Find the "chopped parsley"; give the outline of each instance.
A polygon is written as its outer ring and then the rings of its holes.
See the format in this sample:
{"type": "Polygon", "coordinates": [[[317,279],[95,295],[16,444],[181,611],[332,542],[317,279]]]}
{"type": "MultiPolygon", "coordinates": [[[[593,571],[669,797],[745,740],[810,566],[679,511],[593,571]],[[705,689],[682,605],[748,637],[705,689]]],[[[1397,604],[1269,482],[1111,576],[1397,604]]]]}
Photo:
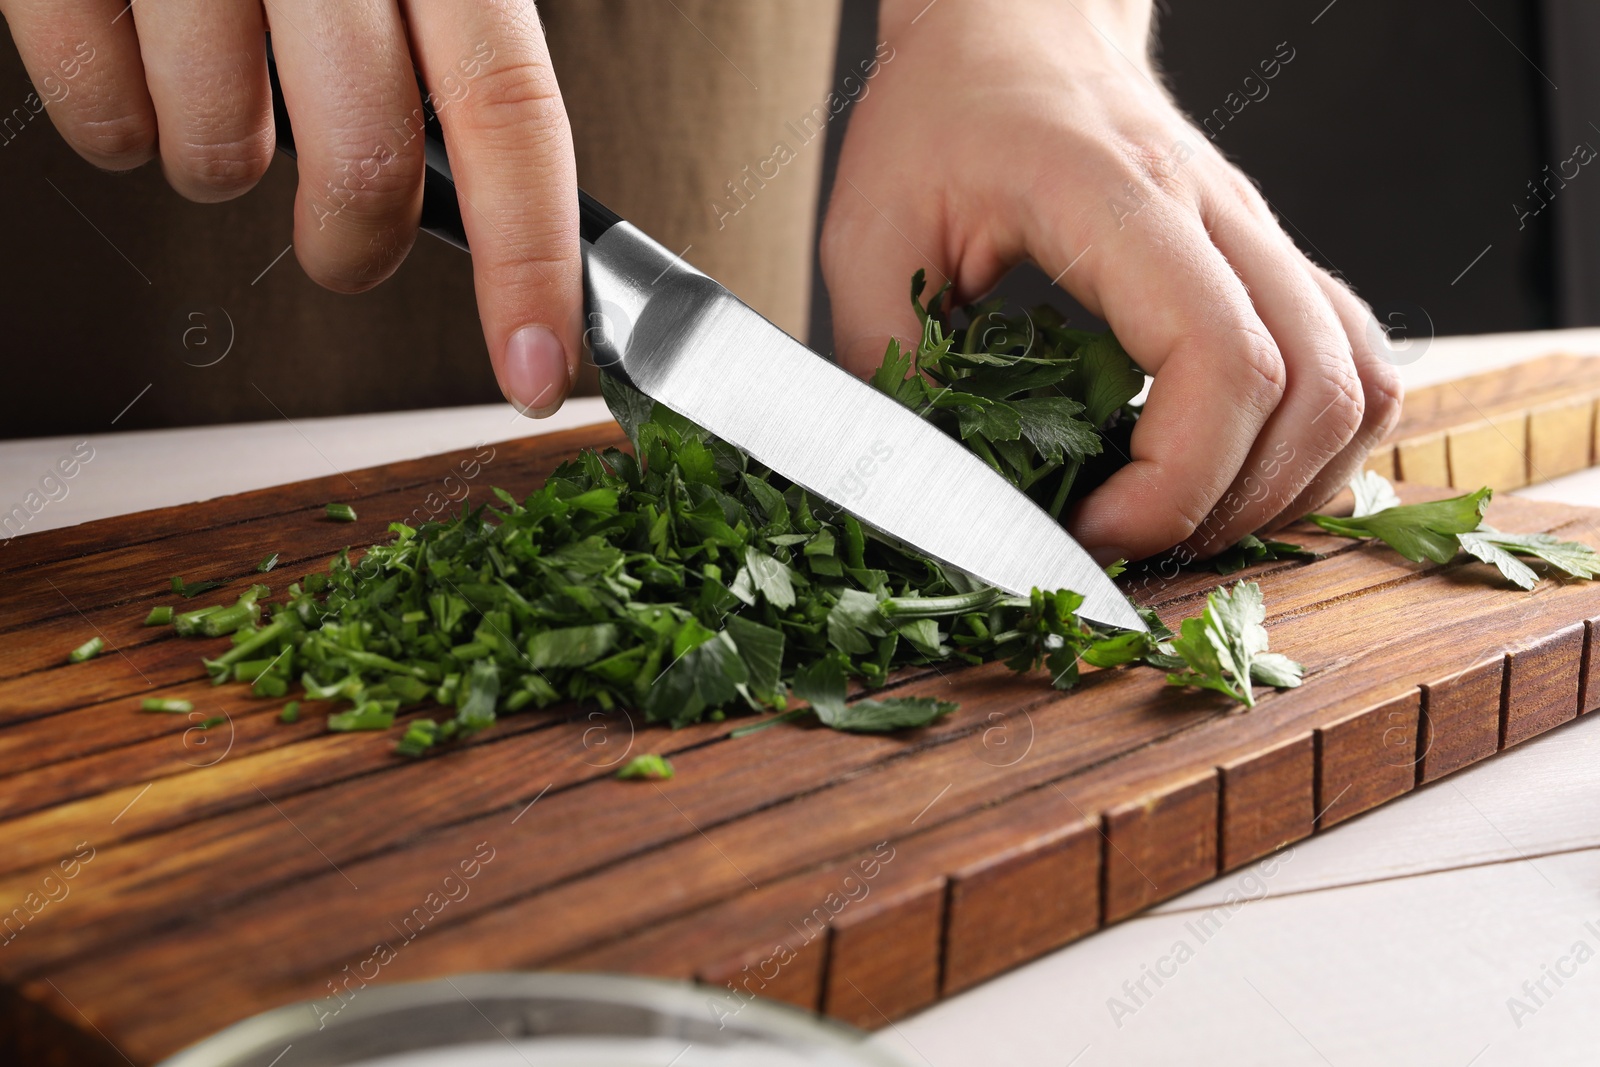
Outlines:
{"type": "Polygon", "coordinates": [[[147,698],[141,701],[141,710],[149,712],[156,712],[178,714],[186,714],[194,710],[192,702],[184,699],[174,698],[147,698]]]}
{"type": "Polygon", "coordinates": [[[671,779],[674,775],[674,770],[668,758],[655,753],[646,753],[633,758],[616,771],[615,777],[619,779],[637,779],[660,780],[671,779]]]}
{"type": "MultiPolygon", "coordinates": [[[[296,682],[306,699],[336,701],[327,726],[336,731],[387,730],[403,708],[431,704],[446,711],[409,719],[396,748],[413,757],[487,729],[499,715],[573,700],[636,710],[646,721],[681,726],[742,713],[779,712],[756,727],[806,716],[842,731],[881,732],[928,726],[956,709],[949,701],[892,694],[850,701],[851,685],[881,688],[898,668],[1002,661],[1017,671],[1046,670],[1057,689],[1075,686],[1084,663],[1101,668],[1144,662],[1175,672],[1193,641],[1170,633],[1147,611],[1152,634],[1118,632],[1078,618],[1082,596],[1064,589],[1011,597],[880,536],[704,430],[610,377],[601,379],[605,398],[634,447],[584,452],[523,497],[496,487],[493,502],[418,525],[392,523],[389,541],[369,547],[357,564],[346,549],[267,608],[265,587],[255,587],[236,603],[173,616],[180,634],[229,634],[232,647],[203,662],[215,683],[249,683],[260,697],[282,698],[296,682]]],[[[1070,330],[1050,310],[1008,319],[994,303],[969,309],[969,325],[949,330],[935,312],[942,293],[923,303],[920,275],[911,292],[925,331],[914,354],[892,344],[873,383],[956,438],[1057,516],[1122,463],[1144,377],[1113,337],[1070,330]]],[[[1261,679],[1266,653],[1259,629],[1238,629],[1251,612],[1222,606],[1199,632],[1211,644],[1181,680],[1221,681],[1242,702],[1252,698],[1228,665],[1261,679]]],[[[326,515],[353,522],[348,505],[330,504],[326,515]]],[[[1289,668],[1279,665],[1276,684],[1293,684],[1289,668]]],[[[279,716],[293,722],[300,708],[292,701],[279,716]]]]}

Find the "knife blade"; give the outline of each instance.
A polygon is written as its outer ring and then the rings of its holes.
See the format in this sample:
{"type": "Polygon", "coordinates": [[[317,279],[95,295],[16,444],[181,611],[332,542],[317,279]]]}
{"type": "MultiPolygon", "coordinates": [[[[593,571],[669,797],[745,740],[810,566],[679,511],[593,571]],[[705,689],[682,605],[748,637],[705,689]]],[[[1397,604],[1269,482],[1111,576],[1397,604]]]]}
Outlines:
{"type": "MultiPolygon", "coordinates": [[[[1085,597],[1078,614],[1092,621],[1141,632],[1148,629],[1135,610],[1089,554],[1047,513],[956,441],[911,411],[812,351],[743,303],[736,296],[579,190],[587,322],[584,342],[601,370],[621,376],[645,395],[711,431],[813,494],[888,536],[940,562],[1013,594],[1025,596],[1033,589],[1070,589],[1085,597]]],[[[421,228],[465,250],[468,246],[438,117],[425,104],[426,181],[421,228]]],[[[293,155],[293,136],[268,50],[279,148],[293,155]]]]}

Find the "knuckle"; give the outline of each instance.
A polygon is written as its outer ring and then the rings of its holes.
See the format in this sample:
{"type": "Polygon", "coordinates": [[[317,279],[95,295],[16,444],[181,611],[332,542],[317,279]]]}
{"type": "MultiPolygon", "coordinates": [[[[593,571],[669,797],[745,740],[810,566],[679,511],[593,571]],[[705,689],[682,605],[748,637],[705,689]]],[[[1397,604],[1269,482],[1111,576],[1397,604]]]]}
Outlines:
{"type": "Polygon", "coordinates": [[[91,162],[106,169],[127,169],[138,166],[151,158],[158,137],[153,116],[142,112],[119,112],[106,117],[87,117],[70,123],[66,135],[74,150],[91,162]]]}
{"type": "Polygon", "coordinates": [[[1331,439],[1333,452],[1351,441],[1363,424],[1367,403],[1363,385],[1352,364],[1347,362],[1331,369],[1323,375],[1317,428],[1331,439]]]}
{"type": "Polygon", "coordinates": [[[1255,220],[1269,224],[1275,229],[1279,228],[1279,223],[1254,180],[1231,164],[1224,164],[1220,169],[1217,179],[1227,197],[1246,209],[1255,220]]]}
{"type": "MultiPolygon", "coordinates": [[[[818,262],[829,285],[842,284],[860,276],[864,248],[878,247],[888,234],[892,236],[895,231],[852,190],[848,197],[837,193],[827,213],[817,247],[818,262]]],[[[898,224],[925,248],[929,247],[919,235],[924,230],[921,218],[900,219],[898,224]]],[[[904,274],[894,279],[896,286],[908,285],[914,267],[907,267],[904,274]]],[[[854,294],[847,289],[834,295],[835,302],[850,302],[854,294]]],[[[934,270],[928,270],[930,292],[924,292],[924,299],[938,286],[931,280],[938,276],[934,270]]],[[[869,188],[868,194],[877,200],[877,192],[869,188]]]]}
{"type": "Polygon", "coordinates": [[[1362,424],[1375,440],[1380,440],[1394,429],[1400,418],[1404,393],[1404,386],[1398,373],[1393,367],[1382,361],[1373,361],[1367,365],[1362,382],[1365,407],[1362,424]]]}
{"type": "Polygon", "coordinates": [[[1146,195],[1158,195],[1176,199],[1188,199],[1187,167],[1175,166],[1171,149],[1145,140],[1128,140],[1118,147],[1115,167],[1117,183],[1146,195]]]}
{"type": "Polygon", "coordinates": [[[326,161],[317,166],[317,174],[308,183],[308,192],[318,205],[319,228],[335,223],[352,227],[381,227],[393,225],[408,215],[420,193],[422,174],[421,144],[400,144],[384,127],[377,126],[340,135],[326,161]]]}
{"type": "MultiPolygon", "coordinates": [[[[1148,508],[1141,518],[1138,538],[1155,552],[1189,541],[1212,517],[1224,490],[1224,486],[1203,484],[1193,479],[1185,479],[1176,491],[1162,494],[1163,505],[1159,508],[1148,508]]],[[[1173,468],[1164,464],[1151,470],[1151,475],[1159,485],[1171,484],[1176,474],[1173,468]]]]}
{"type": "Polygon", "coordinates": [[[492,285],[496,293],[514,302],[536,302],[547,299],[557,285],[573,279],[580,271],[577,244],[565,233],[527,233],[521,240],[504,244],[501,248],[482,250],[483,259],[479,269],[485,278],[493,279],[492,285]]]}
{"type": "Polygon", "coordinates": [[[184,176],[191,198],[207,200],[227,199],[245,192],[257,183],[272,161],[273,137],[269,128],[238,137],[209,142],[185,142],[174,149],[172,165],[184,176]]]}
{"type": "Polygon", "coordinates": [[[1280,349],[1270,336],[1247,326],[1237,326],[1234,331],[1238,340],[1237,359],[1244,373],[1239,384],[1239,395],[1247,403],[1266,411],[1273,410],[1282,398],[1287,386],[1287,371],[1280,349]]]}
{"type": "Polygon", "coordinates": [[[1374,441],[1380,440],[1390,432],[1398,422],[1404,397],[1404,386],[1397,368],[1374,349],[1373,339],[1380,331],[1369,305],[1340,280],[1327,276],[1340,295],[1350,298],[1369,329],[1349,332],[1354,368],[1357,374],[1364,407],[1359,428],[1374,441]]]}
{"type": "Polygon", "coordinates": [[[531,57],[512,59],[486,66],[473,81],[469,90],[459,103],[456,120],[482,135],[514,130],[523,142],[538,147],[562,135],[566,124],[566,116],[553,70],[548,63],[531,57]]]}
{"type": "Polygon", "coordinates": [[[1206,497],[1186,495],[1178,499],[1176,509],[1156,524],[1164,548],[1191,540],[1214,513],[1214,504],[1206,497]]]}

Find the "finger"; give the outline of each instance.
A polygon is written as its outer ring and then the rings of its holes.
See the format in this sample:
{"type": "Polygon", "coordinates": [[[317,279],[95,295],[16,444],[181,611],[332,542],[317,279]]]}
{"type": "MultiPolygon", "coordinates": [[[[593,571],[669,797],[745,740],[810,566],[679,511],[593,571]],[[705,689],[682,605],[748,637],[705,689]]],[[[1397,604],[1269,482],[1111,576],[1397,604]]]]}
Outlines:
{"type": "Polygon", "coordinates": [[[525,413],[538,416],[553,412],[566,397],[577,374],[582,322],[582,298],[575,165],[570,131],[541,28],[531,4],[517,3],[450,5],[408,0],[407,14],[445,135],[473,260],[476,288],[486,341],[503,394],[525,413]]]}
{"type": "Polygon", "coordinates": [[[295,207],[294,248],[307,274],[324,287],[347,293],[365,290],[388,277],[405,257],[414,239],[421,208],[423,160],[420,102],[402,20],[390,0],[350,0],[333,6],[312,0],[268,0],[267,11],[283,97],[295,136],[299,181],[295,207]]]}
{"type": "Polygon", "coordinates": [[[1344,488],[1362,467],[1369,452],[1386,438],[1399,420],[1404,391],[1399,374],[1382,344],[1383,331],[1367,305],[1342,283],[1318,267],[1310,267],[1311,276],[1326,295],[1338,315],[1353,348],[1355,368],[1359,376],[1365,404],[1360,426],[1349,444],[1332,459],[1270,526],[1280,526],[1322,506],[1344,488]]]}
{"type": "Polygon", "coordinates": [[[1238,475],[1215,509],[1186,542],[1187,549],[1202,557],[1214,554],[1266,524],[1291,504],[1310,482],[1354,437],[1363,415],[1363,395],[1346,329],[1322,289],[1313,281],[1309,263],[1283,233],[1263,203],[1254,209],[1255,192],[1240,181],[1223,206],[1209,205],[1205,212],[1213,241],[1241,277],[1252,298],[1255,310],[1280,350],[1286,371],[1285,393],[1255,441],[1238,475]]]}
{"type": "Polygon", "coordinates": [[[128,170],[150,159],[156,142],[156,118],[145,83],[139,44],[132,19],[124,14],[125,4],[115,0],[0,0],[0,14],[4,15],[40,102],[46,107],[56,128],[75,151],[92,164],[110,170],[128,170]]]}
{"type": "Polygon", "coordinates": [[[1130,461],[1082,502],[1068,523],[1082,544],[1099,559],[1142,558],[1184,541],[1199,527],[1232,483],[1283,393],[1285,372],[1278,348],[1257,314],[1244,287],[1205,232],[1191,205],[1154,197],[1122,228],[1106,226],[1075,241],[1055,241],[1056,252],[1034,254],[1047,269],[1064,270],[1075,257],[1081,257],[1063,280],[1075,297],[1107,320],[1130,355],[1155,378],[1130,442],[1130,461]],[[1069,257],[1058,249],[1080,249],[1069,257]]]}
{"type": "Polygon", "coordinates": [[[923,330],[910,302],[909,282],[918,269],[925,272],[924,302],[947,283],[947,270],[932,221],[905,211],[902,205],[912,198],[879,196],[880,182],[864,189],[841,168],[841,179],[835,183],[819,247],[819,257],[832,308],[836,361],[862,378],[870,375],[881,365],[890,338],[897,339],[903,350],[915,351],[923,330]]]}
{"type": "Polygon", "coordinates": [[[230,199],[252,188],[270,165],[275,142],[265,59],[263,19],[258,4],[209,0],[143,0],[131,9],[144,61],[146,82],[156,113],[163,170],[173,188],[192,201],[213,202],[230,199]]]}

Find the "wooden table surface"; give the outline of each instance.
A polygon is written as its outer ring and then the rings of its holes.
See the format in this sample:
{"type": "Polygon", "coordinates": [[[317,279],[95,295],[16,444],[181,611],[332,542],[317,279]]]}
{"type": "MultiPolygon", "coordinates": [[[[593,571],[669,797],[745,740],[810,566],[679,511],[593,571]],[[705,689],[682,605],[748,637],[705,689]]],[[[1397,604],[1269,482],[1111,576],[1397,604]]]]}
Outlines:
{"type": "MultiPolygon", "coordinates": [[[[1590,717],[1435,784],[1129,921],[1007,974],[883,1031],[877,1038],[930,1065],[996,1063],[1169,1063],[1205,1046],[1210,1060],[1279,1064],[1592,1062],[1600,1035],[1600,921],[1600,777],[1591,770],[1600,751],[1600,719],[1590,717]]],[[[214,494],[221,479],[237,490],[241,454],[263,485],[525,432],[499,408],[158,433],[89,435],[97,454],[71,485],[68,498],[49,503],[30,529],[214,494]]],[[[0,499],[20,498],[68,440],[0,444],[0,499]]],[[[1600,479],[1592,471],[1524,494],[1600,505],[1600,479]]],[[[579,403],[563,417],[569,425],[593,420],[592,404],[579,403]]],[[[1450,362],[1452,342],[1437,341],[1427,359],[1450,362]]]]}

